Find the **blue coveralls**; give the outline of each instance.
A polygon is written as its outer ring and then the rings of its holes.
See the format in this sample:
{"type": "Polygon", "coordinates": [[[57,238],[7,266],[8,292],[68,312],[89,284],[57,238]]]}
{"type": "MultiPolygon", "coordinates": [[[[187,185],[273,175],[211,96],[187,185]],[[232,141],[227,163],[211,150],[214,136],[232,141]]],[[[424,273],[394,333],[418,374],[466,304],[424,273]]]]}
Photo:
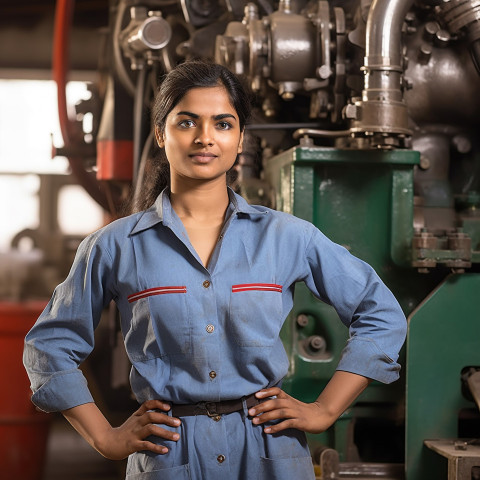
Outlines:
{"type": "MultiPolygon", "coordinates": [[[[406,333],[406,320],[396,300],[371,267],[328,239],[313,225],[290,215],[259,206],[252,206],[229,189],[230,203],[222,232],[207,269],[203,265],[191,244],[182,223],[171,207],[168,192],[164,191],[150,209],[113,222],[85,239],[80,246],[68,278],[57,287],[49,304],[26,338],[24,360],[32,385],[32,401],[44,411],[60,411],[93,401],[79,365],[94,348],[94,332],[104,307],[113,299],[118,306],[126,350],[132,365],[130,381],[138,403],[154,398],[181,404],[242,398],[263,388],[277,385],[287,373],[288,360],[278,332],[292,307],[295,282],[303,281],[316,297],[334,306],[341,320],[350,329],[350,337],[337,368],[388,383],[398,378],[400,367],[396,361],[406,333]]],[[[270,436],[263,433],[264,426],[254,426],[244,410],[226,415],[218,422],[206,416],[184,417],[178,431],[181,437],[177,443],[156,438],[156,442],[167,445],[171,451],[165,455],[139,452],[129,456],[127,480],[313,479],[313,470],[304,434],[294,429],[270,436]]]]}

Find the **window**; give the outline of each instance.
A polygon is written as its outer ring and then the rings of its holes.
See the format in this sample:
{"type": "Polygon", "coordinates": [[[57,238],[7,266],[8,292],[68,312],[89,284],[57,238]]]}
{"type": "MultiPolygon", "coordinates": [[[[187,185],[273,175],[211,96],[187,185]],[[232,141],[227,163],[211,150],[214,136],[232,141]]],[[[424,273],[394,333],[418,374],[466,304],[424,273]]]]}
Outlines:
{"type": "MultiPolygon", "coordinates": [[[[46,175],[66,175],[68,171],[68,161],[61,157],[51,158],[52,142],[58,147],[62,143],[57,110],[56,86],[53,81],[11,80],[0,80],[0,226],[0,251],[7,251],[15,235],[26,228],[35,229],[39,227],[39,199],[40,177],[46,175]]],[[[69,186],[63,188],[59,197],[58,222],[67,234],[85,235],[101,226],[103,219],[102,209],[78,186],[69,186]],[[77,220],[72,213],[77,211],[77,220]]],[[[73,105],[82,98],[88,98],[89,93],[84,82],[69,82],[67,90],[67,103],[73,105]]]]}

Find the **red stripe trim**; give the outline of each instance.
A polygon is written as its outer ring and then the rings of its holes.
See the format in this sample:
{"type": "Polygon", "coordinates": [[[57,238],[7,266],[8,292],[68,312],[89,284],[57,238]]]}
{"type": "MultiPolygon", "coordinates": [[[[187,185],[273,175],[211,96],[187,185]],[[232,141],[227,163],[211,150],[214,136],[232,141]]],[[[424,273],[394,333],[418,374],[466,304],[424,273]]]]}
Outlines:
{"type": "Polygon", "coordinates": [[[139,292],[132,294],[127,297],[130,304],[131,303],[140,299],[145,298],[150,296],[167,294],[176,293],[187,293],[187,289],[186,286],[166,286],[162,287],[158,287],[152,288],[139,292]]]}
{"type": "Polygon", "coordinates": [[[233,293],[245,291],[269,291],[282,292],[283,287],[277,284],[255,283],[250,284],[245,284],[233,285],[232,288],[233,293]]]}

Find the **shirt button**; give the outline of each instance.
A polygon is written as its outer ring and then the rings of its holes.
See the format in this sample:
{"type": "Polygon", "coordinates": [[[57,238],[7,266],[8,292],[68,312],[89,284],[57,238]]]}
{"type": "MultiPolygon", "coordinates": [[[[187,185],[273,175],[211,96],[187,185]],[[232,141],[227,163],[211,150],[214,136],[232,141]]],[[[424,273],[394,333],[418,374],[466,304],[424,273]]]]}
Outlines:
{"type": "Polygon", "coordinates": [[[216,378],[217,375],[215,371],[210,371],[209,374],[210,378],[212,379],[216,378]]]}
{"type": "Polygon", "coordinates": [[[221,415],[217,415],[211,418],[216,422],[220,421],[221,419],[221,415]]]}
{"type": "Polygon", "coordinates": [[[215,328],[214,325],[210,324],[209,323],[206,327],[206,331],[209,333],[213,333],[215,328]]]}
{"type": "Polygon", "coordinates": [[[205,280],[202,285],[203,285],[204,288],[209,288],[211,284],[210,281],[206,280],[205,280]]]}
{"type": "Polygon", "coordinates": [[[219,455],[217,456],[217,460],[219,463],[223,463],[225,460],[225,456],[223,455],[219,455]]]}

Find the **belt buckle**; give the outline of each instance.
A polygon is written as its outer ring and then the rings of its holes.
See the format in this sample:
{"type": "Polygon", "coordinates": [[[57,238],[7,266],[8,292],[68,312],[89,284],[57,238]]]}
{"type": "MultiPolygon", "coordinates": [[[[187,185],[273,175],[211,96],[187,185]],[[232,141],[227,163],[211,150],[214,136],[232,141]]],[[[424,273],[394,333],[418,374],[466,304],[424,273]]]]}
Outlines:
{"type": "Polygon", "coordinates": [[[202,402],[204,403],[203,407],[206,411],[208,416],[211,418],[217,417],[218,415],[217,410],[217,406],[215,402],[202,402]]]}
{"type": "Polygon", "coordinates": [[[214,402],[209,402],[201,401],[196,404],[196,405],[198,409],[206,412],[206,415],[212,418],[218,416],[216,403],[214,402]]]}

